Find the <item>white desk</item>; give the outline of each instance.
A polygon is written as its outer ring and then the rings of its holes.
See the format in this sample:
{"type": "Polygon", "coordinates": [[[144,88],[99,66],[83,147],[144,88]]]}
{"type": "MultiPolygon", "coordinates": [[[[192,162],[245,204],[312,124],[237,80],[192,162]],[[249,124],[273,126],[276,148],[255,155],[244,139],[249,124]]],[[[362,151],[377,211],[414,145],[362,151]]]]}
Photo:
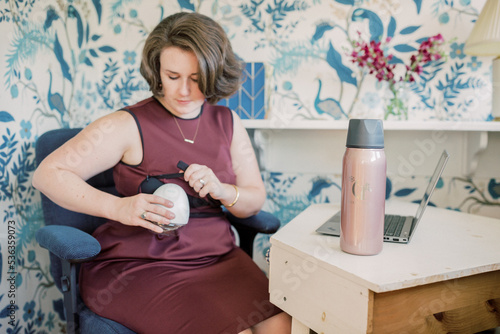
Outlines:
{"type": "MultiPolygon", "coordinates": [[[[411,242],[407,244],[384,243],[383,252],[374,256],[357,256],[342,252],[339,245],[339,238],[317,234],[315,230],[340,208],[337,204],[317,204],[308,208],[271,237],[270,268],[270,287],[271,301],[293,317],[293,333],[308,333],[308,327],[319,333],[435,333],[457,332],[469,333],[500,326],[500,220],[431,207],[428,207],[411,242]]],[[[413,214],[417,208],[415,204],[403,202],[387,202],[386,213],[413,214]]]]}

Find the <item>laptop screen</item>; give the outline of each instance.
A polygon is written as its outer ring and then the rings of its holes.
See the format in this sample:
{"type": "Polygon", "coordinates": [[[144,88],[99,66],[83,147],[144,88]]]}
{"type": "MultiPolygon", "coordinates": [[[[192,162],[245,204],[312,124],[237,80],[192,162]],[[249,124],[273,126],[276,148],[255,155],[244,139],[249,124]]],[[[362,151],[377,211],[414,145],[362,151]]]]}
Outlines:
{"type": "Polygon", "coordinates": [[[444,150],[430,180],[424,195],[422,199],[415,215],[415,222],[418,222],[422,216],[433,192],[435,188],[445,166],[450,156],[448,152],[444,150]]]}

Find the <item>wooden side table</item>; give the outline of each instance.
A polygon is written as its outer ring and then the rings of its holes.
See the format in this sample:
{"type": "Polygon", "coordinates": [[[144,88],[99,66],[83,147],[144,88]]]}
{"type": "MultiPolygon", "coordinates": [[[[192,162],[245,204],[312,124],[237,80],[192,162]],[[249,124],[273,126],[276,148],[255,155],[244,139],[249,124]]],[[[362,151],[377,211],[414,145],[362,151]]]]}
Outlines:
{"type": "MultiPolygon", "coordinates": [[[[271,301],[293,317],[292,333],[309,333],[309,328],[319,333],[472,333],[500,326],[500,220],[432,207],[428,207],[411,242],[407,244],[384,243],[384,250],[376,256],[357,256],[341,252],[338,237],[320,235],[314,231],[339,209],[339,205],[317,204],[308,208],[280,230],[271,239],[270,266],[270,287],[271,301]]],[[[401,202],[387,202],[386,213],[413,215],[416,211],[416,204],[401,202]]]]}

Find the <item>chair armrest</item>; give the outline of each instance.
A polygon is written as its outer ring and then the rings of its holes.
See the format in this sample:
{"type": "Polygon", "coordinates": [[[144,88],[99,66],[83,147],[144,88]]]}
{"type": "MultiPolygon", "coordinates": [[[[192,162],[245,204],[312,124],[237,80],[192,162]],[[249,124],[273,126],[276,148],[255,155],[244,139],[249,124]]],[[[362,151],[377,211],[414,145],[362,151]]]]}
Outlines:
{"type": "Polygon", "coordinates": [[[91,235],[76,228],[68,226],[56,225],[49,225],[41,228],[36,232],[36,240],[42,247],[47,249],[56,256],[72,263],[86,262],[98,255],[101,249],[99,242],[91,235]]]}
{"type": "Polygon", "coordinates": [[[279,219],[272,214],[265,211],[261,211],[257,214],[253,216],[246,218],[239,218],[235,216],[225,209],[224,211],[231,224],[237,228],[243,228],[253,230],[258,233],[271,234],[275,233],[279,229],[280,225],[279,219]]]}

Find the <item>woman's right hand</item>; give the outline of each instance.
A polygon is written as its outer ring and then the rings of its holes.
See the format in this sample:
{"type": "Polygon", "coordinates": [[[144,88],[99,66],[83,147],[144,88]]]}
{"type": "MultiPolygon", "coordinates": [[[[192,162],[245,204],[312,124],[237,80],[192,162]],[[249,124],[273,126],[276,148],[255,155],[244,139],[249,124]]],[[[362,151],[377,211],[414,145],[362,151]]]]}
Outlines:
{"type": "Polygon", "coordinates": [[[150,194],[139,194],[134,196],[117,198],[117,204],[115,210],[115,220],[127,225],[134,226],[140,226],[158,233],[162,233],[164,229],[150,222],[152,222],[165,225],[170,223],[175,217],[174,213],[167,209],[173,207],[173,203],[170,201],[162,197],[150,194]]]}

